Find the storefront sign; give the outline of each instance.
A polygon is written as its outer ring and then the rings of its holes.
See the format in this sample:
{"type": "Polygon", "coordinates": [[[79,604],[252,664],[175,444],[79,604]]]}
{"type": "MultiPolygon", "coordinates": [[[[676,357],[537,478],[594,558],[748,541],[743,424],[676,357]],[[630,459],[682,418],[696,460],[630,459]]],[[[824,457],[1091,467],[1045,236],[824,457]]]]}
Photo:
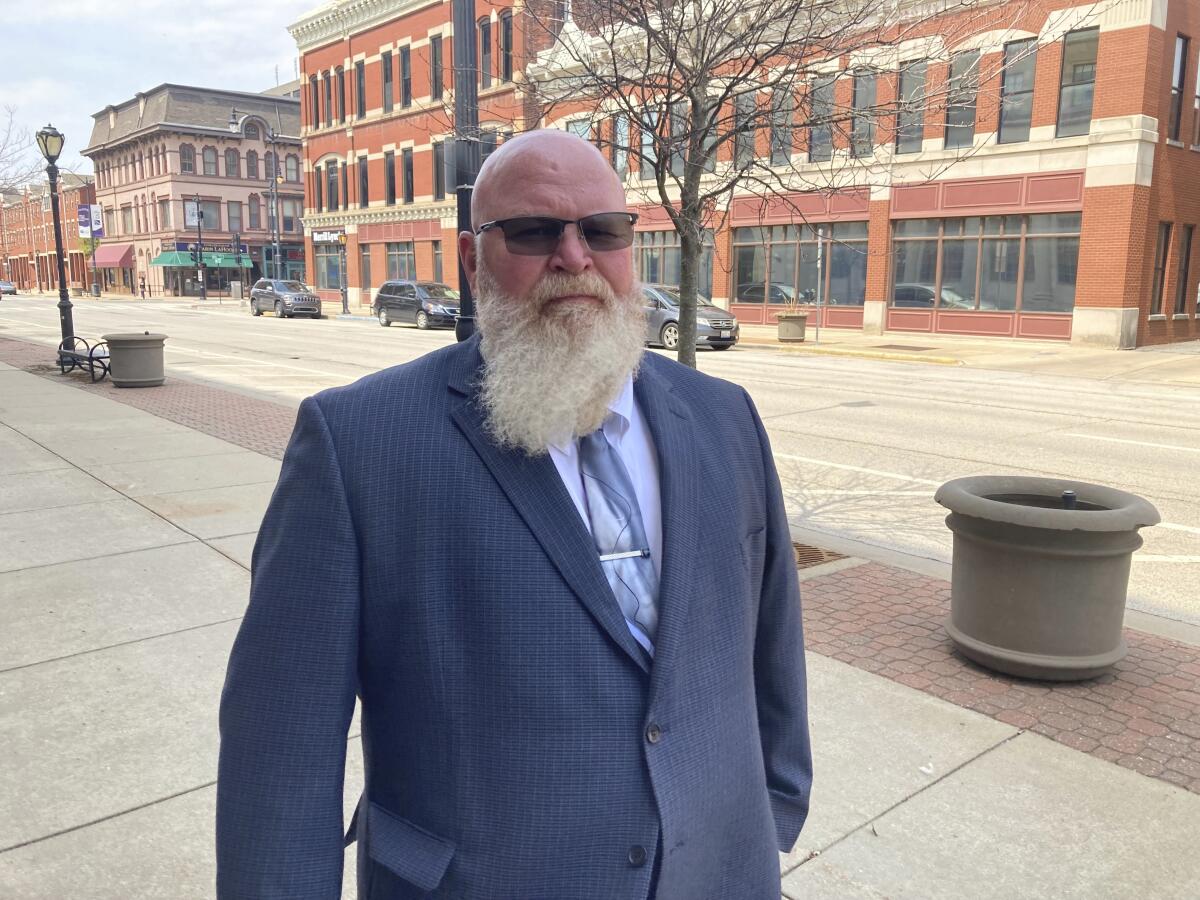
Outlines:
{"type": "Polygon", "coordinates": [[[341,243],[343,232],[339,231],[314,231],[312,234],[312,239],[314,243],[341,243]]]}
{"type": "Polygon", "coordinates": [[[79,206],[77,211],[78,225],[78,234],[80,238],[104,238],[104,232],[102,212],[102,206],[95,204],[79,206]]]}
{"type": "MultiPolygon", "coordinates": [[[[246,243],[241,243],[236,251],[232,242],[214,242],[204,241],[203,246],[205,252],[230,253],[239,252],[243,255],[249,255],[249,249],[246,243]]],[[[162,250],[194,252],[196,248],[196,242],[176,242],[172,245],[168,242],[164,242],[162,250]]]]}

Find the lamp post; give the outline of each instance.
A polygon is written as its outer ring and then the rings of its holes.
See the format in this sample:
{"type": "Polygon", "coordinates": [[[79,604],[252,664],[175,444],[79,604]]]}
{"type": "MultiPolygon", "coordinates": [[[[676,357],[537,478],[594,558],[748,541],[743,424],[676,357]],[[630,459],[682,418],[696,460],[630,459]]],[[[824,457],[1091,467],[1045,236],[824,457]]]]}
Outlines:
{"type": "Polygon", "coordinates": [[[203,303],[207,298],[206,289],[206,272],[203,257],[203,238],[202,233],[203,213],[201,209],[199,195],[195,194],[193,200],[196,217],[197,237],[196,251],[197,273],[199,282],[200,298],[203,303]]]}
{"type": "MultiPolygon", "coordinates": [[[[268,221],[271,233],[272,253],[272,277],[277,280],[283,277],[281,269],[280,226],[278,185],[283,183],[284,177],[280,171],[277,135],[269,123],[263,119],[262,123],[265,129],[265,139],[270,147],[271,170],[268,174],[268,198],[269,208],[268,221]]],[[[231,108],[228,126],[230,132],[236,134],[242,132],[245,122],[251,114],[241,113],[235,108],[231,108]]]]}
{"type": "MultiPolygon", "coordinates": [[[[480,150],[478,134],[478,102],[475,29],[475,0],[452,0],[454,76],[455,162],[455,182],[457,205],[458,232],[471,231],[470,205],[474,182],[480,165],[480,150]]],[[[460,313],[456,320],[455,332],[457,341],[468,340],[475,332],[474,300],[468,280],[460,258],[459,267],[460,313]]]]}
{"type": "Polygon", "coordinates": [[[59,299],[58,304],[63,347],[69,350],[74,337],[72,308],[66,283],[63,242],[57,190],[58,176],[57,160],[61,154],[65,141],[65,136],[50,124],[37,133],[36,139],[40,151],[48,163],[46,170],[49,180],[57,261],[59,288],[59,299]]]}
{"type": "Polygon", "coordinates": [[[339,264],[340,276],[339,283],[343,315],[349,315],[346,263],[346,252],[347,236],[345,232],[338,234],[338,239],[340,250],[340,257],[339,264]]]}

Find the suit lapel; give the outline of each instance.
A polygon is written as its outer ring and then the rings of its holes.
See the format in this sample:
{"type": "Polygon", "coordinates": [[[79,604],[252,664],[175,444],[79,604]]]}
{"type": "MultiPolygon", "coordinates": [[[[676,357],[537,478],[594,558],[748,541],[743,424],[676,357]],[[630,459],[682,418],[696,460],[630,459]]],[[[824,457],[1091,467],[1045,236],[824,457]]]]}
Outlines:
{"type": "Polygon", "coordinates": [[[549,455],[532,458],[521,452],[499,448],[489,437],[483,412],[477,402],[477,381],[482,362],[476,338],[464,346],[452,369],[448,386],[465,398],[450,411],[454,420],[553,563],[599,626],[644,670],[649,670],[646,655],[631,635],[602,570],[591,538],[549,455]]]}
{"type": "Polygon", "coordinates": [[[663,537],[663,554],[659,594],[659,622],[656,636],[651,686],[651,704],[666,689],[673,664],[687,630],[688,606],[694,586],[692,575],[698,541],[699,467],[694,425],[689,409],[672,391],[671,384],[657,369],[659,360],[648,355],[635,383],[635,396],[653,437],[658,461],[663,537]]]}

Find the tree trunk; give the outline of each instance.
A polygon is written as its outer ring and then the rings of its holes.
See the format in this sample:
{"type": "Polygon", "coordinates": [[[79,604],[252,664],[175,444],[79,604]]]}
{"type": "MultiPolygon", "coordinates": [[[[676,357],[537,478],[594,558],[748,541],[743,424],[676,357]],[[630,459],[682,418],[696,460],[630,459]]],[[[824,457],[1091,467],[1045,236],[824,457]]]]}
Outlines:
{"type": "Polygon", "coordinates": [[[702,245],[699,239],[700,222],[698,212],[691,212],[685,207],[680,211],[684,227],[678,229],[680,238],[680,300],[679,344],[676,356],[679,362],[692,368],[696,368],[697,296],[700,256],[702,245]]]}

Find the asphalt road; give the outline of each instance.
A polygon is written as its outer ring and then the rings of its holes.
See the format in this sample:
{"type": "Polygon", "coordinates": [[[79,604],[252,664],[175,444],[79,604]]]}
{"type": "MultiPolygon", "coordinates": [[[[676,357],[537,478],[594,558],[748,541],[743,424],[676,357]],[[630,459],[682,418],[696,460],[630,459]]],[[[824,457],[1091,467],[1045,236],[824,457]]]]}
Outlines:
{"type": "MultiPolygon", "coordinates": [[[[825,535],[932,560],[949,562],[951,543],[942,508],[931,500],[937,485],[952,478],[976,474],[1016,473],[1073,478],[1106,484],[1144,496],[1158,507],[1164,524],[1142,531],[1147,544],[1136,556],[1129,595],[1132,609],[1200,625],[1200,410],[1200,391],[1185,387],[970,368],[781,353],[739,346],[727,352],[701,352],[700,369],[743,385],[753,397],[770,432],[792,524],[825,535]]],[[[75,307],[76,332],[86,337],[120,331],[161,331],[168,334],[166,362],[171,374],[269,397],[295,406],[310,393],[416,357],[453,341],[449,331],[419,332],[410,326],[380,327],[372,321],[253,318],[233,300],[201,310],[186,304],[80,300],[75,307]]],[[[0,306],[0,334],[57,344],[59,327],[53,300],[9,296],[0,306]]]]}

